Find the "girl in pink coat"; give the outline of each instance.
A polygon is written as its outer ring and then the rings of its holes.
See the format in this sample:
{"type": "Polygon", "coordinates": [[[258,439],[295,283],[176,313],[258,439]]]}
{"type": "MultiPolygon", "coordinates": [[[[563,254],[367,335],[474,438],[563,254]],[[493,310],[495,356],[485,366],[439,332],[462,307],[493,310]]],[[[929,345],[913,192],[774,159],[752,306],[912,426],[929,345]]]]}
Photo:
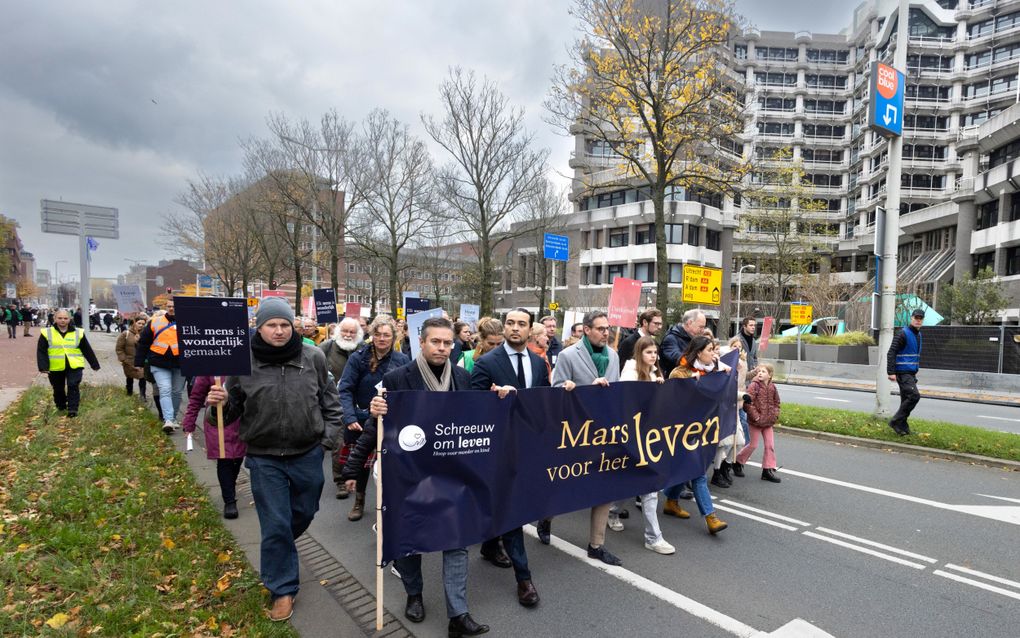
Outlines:
{"type": "MultiPolygon", "coordinates": [[[[219,438],[214,410],[210,409],[204,424],[205,446],[208,459],[217,461],[217,475],[224,503],[223,516],[228,519],[235,519],[239,516],[236,501],[236,481],[246,453],[246,447],[239,437],[239,419],[224,425],[224,458],[220,458],[219,447],[219,438]]],[[[215,382],[214,376],[201,376],[195,378],[182,426],[184,431],[189,434],[195,432],[198,412],[205,407],[206,397],[210,388],[215,382]]]]}

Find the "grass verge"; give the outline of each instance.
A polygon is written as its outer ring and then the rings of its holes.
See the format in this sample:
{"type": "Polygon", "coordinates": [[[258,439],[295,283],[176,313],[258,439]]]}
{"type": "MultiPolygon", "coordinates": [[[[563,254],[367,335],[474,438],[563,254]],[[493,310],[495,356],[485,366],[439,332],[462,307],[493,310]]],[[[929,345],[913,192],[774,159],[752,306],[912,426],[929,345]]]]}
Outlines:
{"type": "Polygon", "coordinates": [[[816,431],[833,433],[870,439],[892,441],[942,450],[966,453],[1020,462],[1020,435],[993,431],[945,422],[910,418],[912,435],[900,436],[889,427],[887,421],[866,413],[785,403],[781,406],[780,425],[816,431]]]}
{"type": "Polygon", "coordinates": [[[0,417],[0,583],[0,636],[42,635],[107,636],[296,636],[287,623],[271,623],[265,615],[266,592],[179,453],[170,446],[152,415],[118,387],[84,387],[82,411],[73,421],[54,411],[48,389],[31,388],[0,417]]]}

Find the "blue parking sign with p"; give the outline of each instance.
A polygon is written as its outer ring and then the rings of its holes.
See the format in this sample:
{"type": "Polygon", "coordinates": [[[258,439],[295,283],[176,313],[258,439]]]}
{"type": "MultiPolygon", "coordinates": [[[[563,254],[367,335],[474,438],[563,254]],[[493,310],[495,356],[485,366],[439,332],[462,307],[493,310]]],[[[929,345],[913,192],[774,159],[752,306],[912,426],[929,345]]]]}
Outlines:
{"type": "Polygon", "coordinates": [[[544,233],[544,258],[557,261],[567,262],[569,253],[569,238],[564,235],[558,235],[550,233],[544,233]]]}

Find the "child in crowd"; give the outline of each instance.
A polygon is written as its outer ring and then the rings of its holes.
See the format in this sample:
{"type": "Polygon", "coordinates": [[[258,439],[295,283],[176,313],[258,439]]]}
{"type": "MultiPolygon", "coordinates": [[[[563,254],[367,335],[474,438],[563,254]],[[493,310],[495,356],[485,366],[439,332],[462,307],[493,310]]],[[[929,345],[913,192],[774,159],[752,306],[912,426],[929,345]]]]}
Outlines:
{"type": "Polygon", "coordinates": [[[764,438],[764,454],[761,479],[780,484],[780,478],[775,474],[777,469],[774,445],[774,426],[778,421],[781,403],[776,385],[772,381],[774,370],[770,364],[760,364],[756,370],[754,380],[747,391],[752,400],[745,404],[750,432],[750,440],[737,457],[737,463],[744,464],[757,447],[759,437],[764,438]]]}

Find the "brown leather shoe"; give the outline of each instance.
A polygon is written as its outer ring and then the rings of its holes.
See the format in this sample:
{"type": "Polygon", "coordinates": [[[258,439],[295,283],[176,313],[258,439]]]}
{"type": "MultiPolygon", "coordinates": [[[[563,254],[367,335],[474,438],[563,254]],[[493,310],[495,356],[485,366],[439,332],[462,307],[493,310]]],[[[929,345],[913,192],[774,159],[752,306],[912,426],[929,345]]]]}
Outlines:
{"type": "Polygon", "coordinates": [[[294,597],[290,595],[287,595],[276,598],[273,603],[269,613],[270,620],[277,622],[287,621],[293,615],[293,607],[294,597]]]}
{"type": "Polygon", "coordinates": [[[519,602],[522,606],[531,607],[537,605],[540,599],[536,589],[531,580],[527,580],[518,583],[517,592],[519,602]]]}
{"type": "Polygon", "coordinates": [[[663,514],[677,517],[682,519],[686,519],[690,518],[690,514],[681,506],[677,500],[673,499],[667,499],[663,509],[663,514]]]}

